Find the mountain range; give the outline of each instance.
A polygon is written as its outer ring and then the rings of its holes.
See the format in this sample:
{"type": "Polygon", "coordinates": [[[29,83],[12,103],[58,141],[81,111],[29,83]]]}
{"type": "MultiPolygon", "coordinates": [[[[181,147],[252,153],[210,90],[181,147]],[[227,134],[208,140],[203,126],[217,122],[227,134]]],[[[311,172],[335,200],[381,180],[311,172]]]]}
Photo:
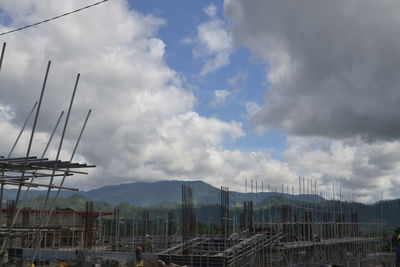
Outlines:
{"type": "MultiPolygon", "coordinates": [[[[115,205],[122,203],[128,203],[132,205],[143,207],[148,206],[160,205],[168,203],[179,203],[181,200],[181,189],[182,185],[189,185],[193,189],[194,195],[194,201],[198,203],[206,203],[210,204],[219,203],[220,199],[220,189],[213,186],[202,181],[187,181],[167,180],[169,181],[147,182],[140,182],[125,184],[105,186],[100,188],[87,191],[62,191],[61,197],[68,197],[75,194],[81,195],[87,199],[106,202],[115,205]]],[[[322,199],[321,197],[313,195],[291,195],[283,193],[270,192],[244,193],[231,191],[229,196],[231,205],[251,200],[256,203],[260,202],[269,197],[277,195],[288,199],[299,200],[315,200],[315,198],[322,199]]],[[[16,189],[6,189],[4,193],[4,199],[15,199],[16,189]]],[[[29,194],[30,199],[46,194],[46,191],[36,190],[31,190],[29,194]]]]}

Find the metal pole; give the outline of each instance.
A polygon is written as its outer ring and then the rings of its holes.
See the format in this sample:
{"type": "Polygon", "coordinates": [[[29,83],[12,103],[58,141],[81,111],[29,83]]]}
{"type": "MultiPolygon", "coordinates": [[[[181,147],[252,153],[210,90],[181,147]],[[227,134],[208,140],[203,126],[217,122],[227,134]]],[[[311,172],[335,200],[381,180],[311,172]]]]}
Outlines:
{"type": "Polygon", "coordinates": [[[135,249],[135,217],[133,211],[132,214],[132,250],[135,249]]]}
{"type": "Polygon", "coordinates": [[[257,208],[258,200],[258,187],[257,182],[258,182],[256,179],[255,184],[255,206],[254,204],[255,208],[255,218],[256,224],[260,223],[258,221],[258,212],[257,208]]]}
{"type": "MultiPolygon", "coordinates": [[[[4,185],[2,182],[0,186],[1,187],[0,192],[0,221],[2,217],[2,205],[3,199],[4,185]]],[[[0,226],[1,228],[1,224],[0,226]]]]}
{"type": "Polygon", "coordinates": [[[2,64],[5,52],[6,44],[6,42],[3,43],[3,44],[0,60],[0,72],[1,70],[2,64]]]}
{"type": "MultiPolygon", "coordinates": [[[[56,157],[56,162],[59,158],[62,146],[65,135],[66,130],[68,125],[69,117],[71,112],[74,99],[77,87],[79,82],[80,74],[81,73],[78,73],[76,79],[74,87],[72,96],[70,102],[66,118],[65,122],[60,141],[56,157]]],[[[49,187],[47,191],[43,209],[44,210],[47,208],[47,204],[49,197],[51,189],[51,187],[49,187]]],[[[49,185],[51,185],[52,184],[54,179],[53,175],[55,174],[56,166],[55,166],[52,173],[52,177],[50,179],[49,185]]]]}
{"type": "Polygon", "coordinates": [[[30,118],[36,107],[38,103],[37,101],[36,101],[33,106],[24,123],[23,126],[20,131],[10,151],[8,155],[7,154],[7,158],[10,158],[20,138],[30,118]]]}
{"type": "Polygon", "coordinates": [[[49,146],[57,129],[62,117],[63,117],[64,111],[62,111],[58,119],[54,128],[47,144],[41,156],[42,159],[46,153],[49,146]]]}
{"type": "Polygon", "coordinates": [[[48,76],[51,64],[51,61],[49,61],[47,67],[45,76],[41,92],[40,96],[37,110],[35,116],[34,123],[32,129],[28,147],[26,155],[26,158],[30,157],[29,156],[33,140],[34,135],[36,128],[37,123],[39,114],[40,113],[40,109],[42,102],[43,97],[45,88],[46,86],[48,76]]]}

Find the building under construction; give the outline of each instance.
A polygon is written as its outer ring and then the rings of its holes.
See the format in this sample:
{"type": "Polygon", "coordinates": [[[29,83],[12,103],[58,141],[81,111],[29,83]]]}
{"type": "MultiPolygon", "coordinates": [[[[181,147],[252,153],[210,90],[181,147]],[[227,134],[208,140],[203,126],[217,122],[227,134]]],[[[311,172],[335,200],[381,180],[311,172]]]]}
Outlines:
{"type": "MultiPolygon", "coordinates": [[[[193,196],[193,190],[190,186],[182,185],[182,206],[180,211],[167,213],[164,220],[146,210],[129,222],[132,231],[126,231],[127,220],[120,218],[119,211],[109,212],[93,212],[92,202],[88,202],[86,211],[54,211],[46,229],[42,229],[44,237],[35,260],[40,263],[59,261],[75,262],[79,260],[76,251],[99,258],[122,260],[133,259],[133,249],[139,245],[143,248],[147,257],[159,259],[166,263],[190,266],[207,266],[211,267],[226,266],[320,266],[326,264],[335,264],[339,266],[381,266],[385,241],[383,237],[383,224],[359,222],[357,213],[352,208],[351,204],[319,199],[320,203],[294,201],[290,203],[263,209],[258,207],[250,200],[245,202],[241,207],[234,209],[229,205],[229,191],[225,188],[221,188],[220,219],[219,234],[199,233],[193,196]]],[[[40,216],[46,212],[39,210],[21,210],[15,226],[16,235],[12,237],[9,248],[11,258],[13,262],[20,262],[33,256],[36,226],[35,221],[40,221],[40,216]]],[[[9,224],[12,210],[3,208],[3,224],[9,224]]],[[[390,266],[387,260],[385,266],[390,266]]]]}
{"type": "MultiPolygon", "coordinates": [[[[89,247],[100,245],[101,222],[102,217],[112,215],[112,212],[75,211],[69,210],[54,210],[47,226],[41,228],[41,218],[49,214],[49,210],[21,209],[14,225],[15,231],[18,231],[18,235],[11,236],[10,241],[12,247],[29,248],[33,248],[37,231],[41,229],[43,237],[39,248],[50,248],[55,249],[89,247]]],[[[2,210],[1,224],[7,230],[11,225],[15,210],[13,207],[2,210]]]]}
{"type": "Polygon", "coordinates": [[[379,266],[382,262],[382,252],[384,248],[384,229],[382,223],[373,223],[359,222],[357,213],[352,208],[352,204],[339,201],[330,201],[317,198],[312,194],[302,201],[288,201],[287,204],[254,210],[252,201],[245,201],[239,214],[233,214],[229,217],[229,193],[226,188],[221,188],[221,216],[220,235],[190,235],[191,238],[183,237],[183,242],[159,253],[158,257],[164,261],[189,266],[257,266],[322,266],[328,264],[335,264],[339,266],[379,266]]]}

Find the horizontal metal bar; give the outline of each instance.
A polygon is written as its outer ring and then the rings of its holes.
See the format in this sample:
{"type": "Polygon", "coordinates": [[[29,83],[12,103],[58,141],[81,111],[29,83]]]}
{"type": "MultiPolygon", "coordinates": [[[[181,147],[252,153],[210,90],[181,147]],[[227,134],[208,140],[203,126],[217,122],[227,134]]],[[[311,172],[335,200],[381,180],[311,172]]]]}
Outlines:
{"type": "Polygon", "coordinates": [[[62,187],[51,184],[52,185],[47,184],[43,184],[26,182],[18,180],[9,180],[1,182],[2,184],[17,185],[22,185],[30,187],[43,187],[56,189],[60,189],[74,191],[79,191],[79,189],[75,188],[66,187],[62,187]]]}
{"type": "MultiPolygon", "coordinates": [[[[49,174],[34,174],[36,175],[29,176],[25,175],[24,178],[26,181],[29,178],[41,178],[50,177],[53,175],[49,174]]],[[[4,178],[17,179],[21,179],[21,176],[12,176],[6,175],[2,177],[1,176],[0,181],[6,179],[4,178]]],[[[73,174],[68,173],[66,174],[56,174],[52,176],[56,176],[60,177],[65,175],[68,176],[72,176],[73,174]]]]}
{"type": "Polygon", "coordinates": [[[22,157],[8,158],[0,158],[0,161],[24,161],[29,160],[27,161],[35,159],[36,161],[37,157],[36,156],[32,156],[27,158],[26,157],[22,157]]]}

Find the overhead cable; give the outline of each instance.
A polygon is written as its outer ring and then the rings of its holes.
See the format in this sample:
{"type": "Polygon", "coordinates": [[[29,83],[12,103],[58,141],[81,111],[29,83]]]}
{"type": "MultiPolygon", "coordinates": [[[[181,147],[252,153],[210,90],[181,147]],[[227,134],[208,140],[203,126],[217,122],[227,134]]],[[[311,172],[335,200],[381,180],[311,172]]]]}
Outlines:
{"type": "Polygon", "coordinates": [[[59,18],[64,17],[71,14],[76,13],[83,10],[90,8],[105,2],[110,1],[108,0],[103,0],[98,2],[97,2],[83,7],[57,16],[41,21],[28,25],[15,29],[11,30],[6,32],[0,33],[0,37],[1,36],[15,32],[29,28],[35,26],[58,19],[59,18]]]}

